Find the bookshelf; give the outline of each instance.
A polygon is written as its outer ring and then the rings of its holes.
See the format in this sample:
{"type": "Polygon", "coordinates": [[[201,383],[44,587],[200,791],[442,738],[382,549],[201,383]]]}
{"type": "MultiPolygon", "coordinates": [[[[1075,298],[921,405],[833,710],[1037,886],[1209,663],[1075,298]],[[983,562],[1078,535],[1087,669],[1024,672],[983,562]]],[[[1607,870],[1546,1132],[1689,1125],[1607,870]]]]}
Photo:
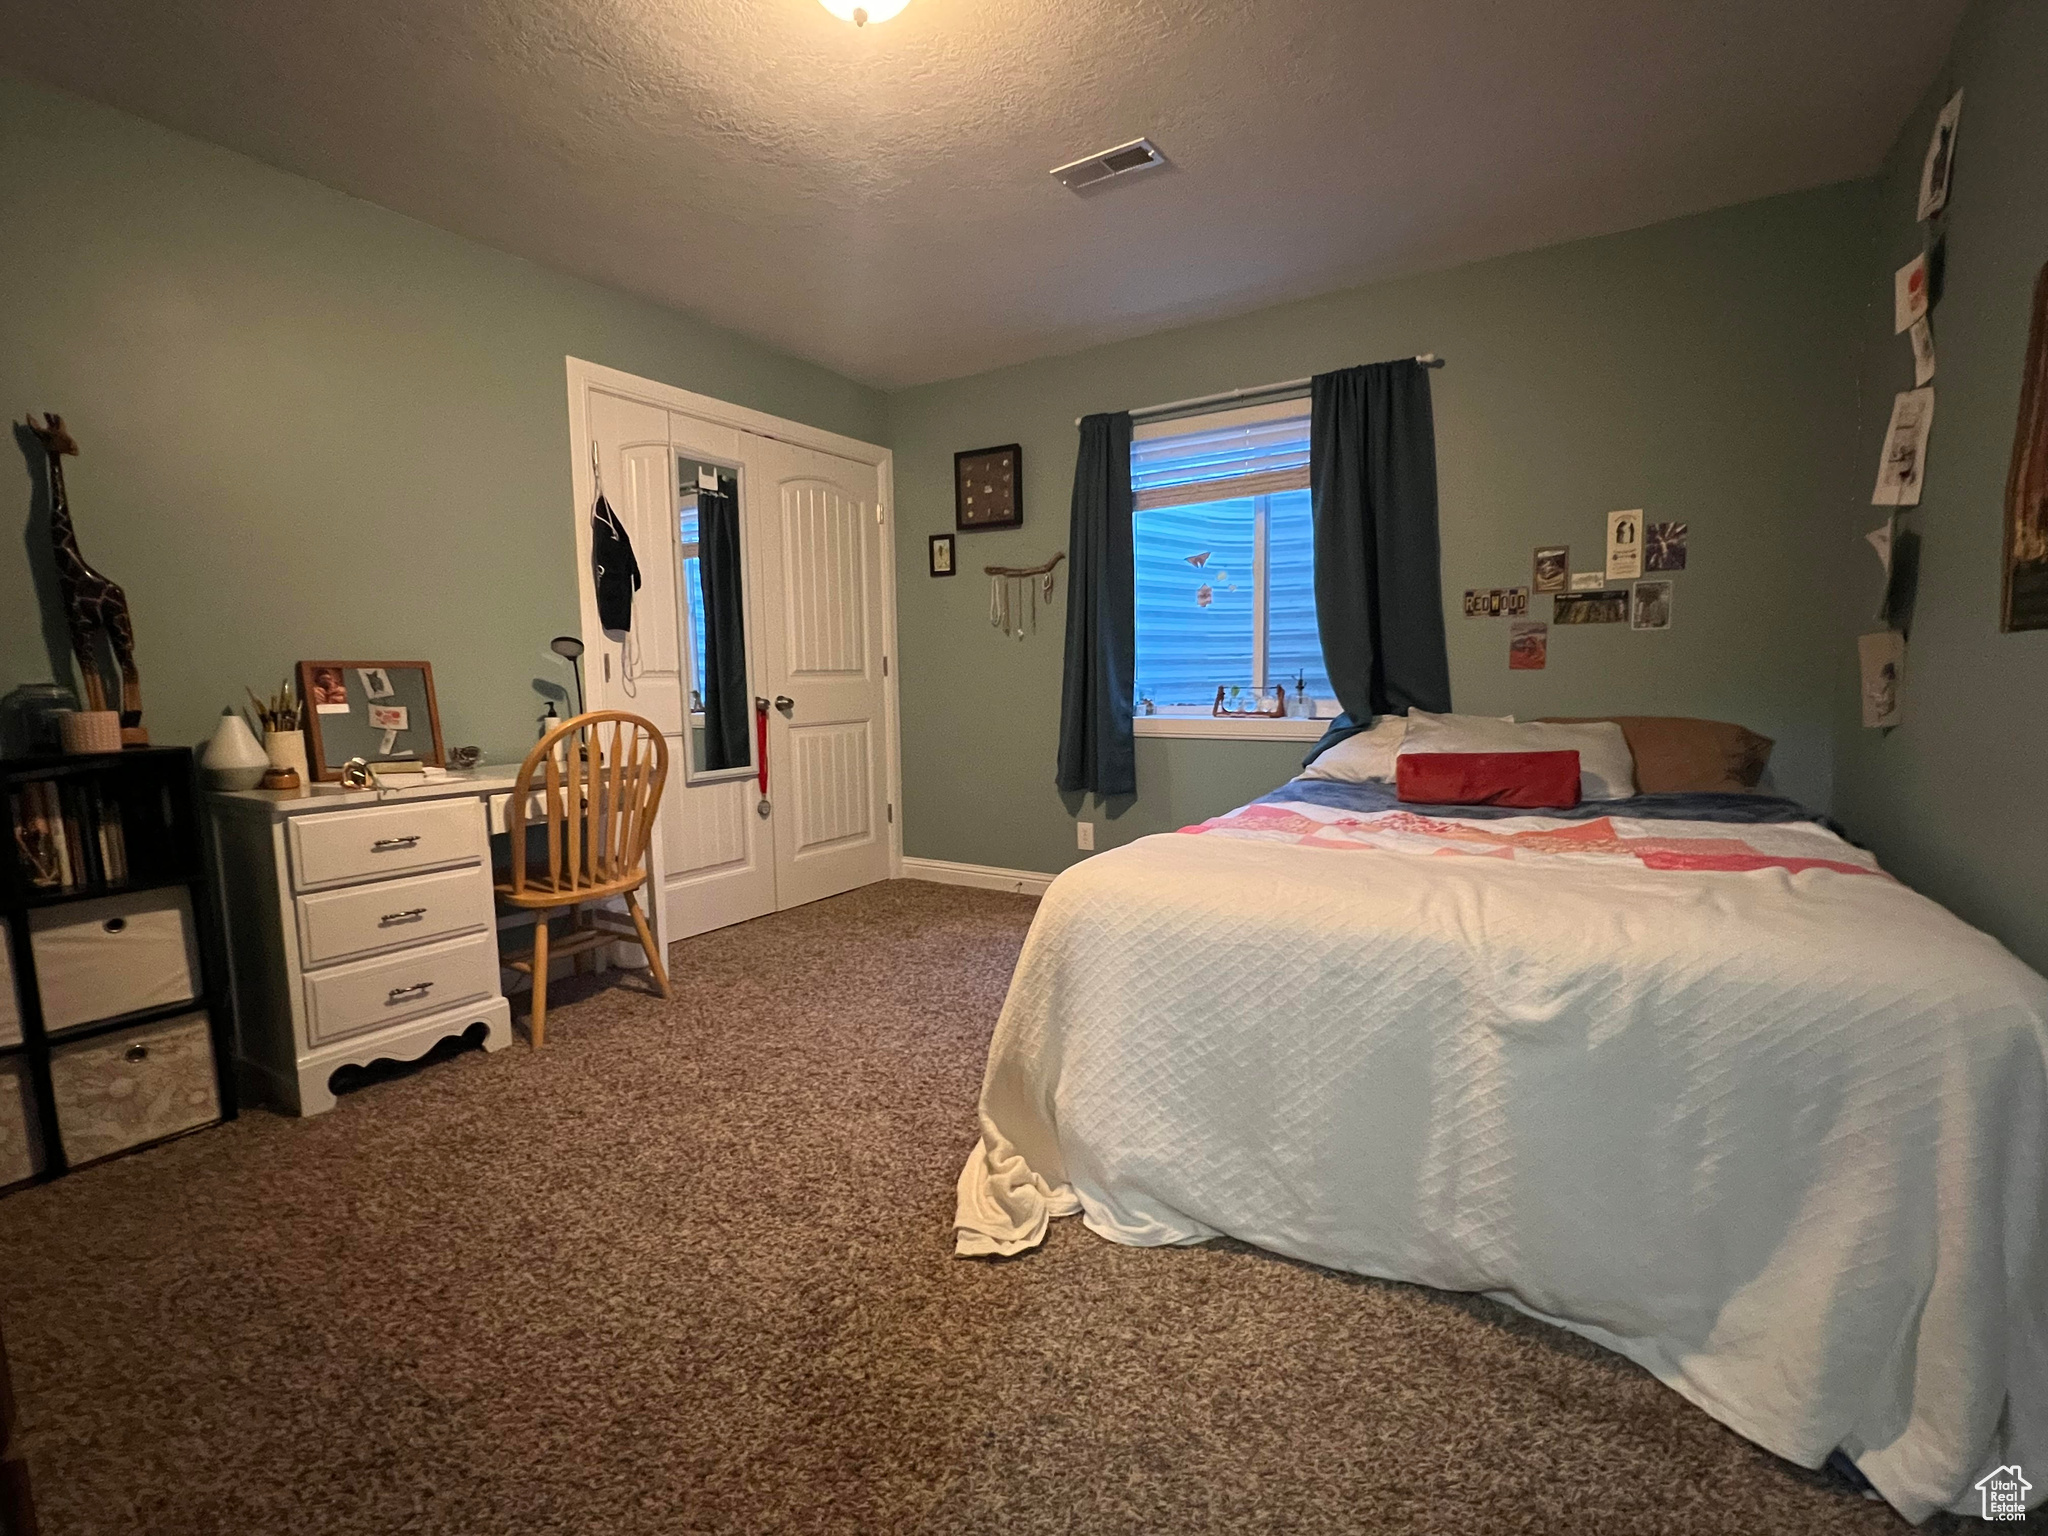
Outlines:
{"type": "Polygon", "coordinates": [[[0,1114],[20,1113],[41,1166],[24,1179],[0,1170],[0,1191],[60,1177],[79,1164],[235,1116],[230,1019],[202,845],[192,754],[185,748],[131,748],[118,753],[0,760],[0,810],[9,834],[0,854],[0,972],[12,971],[11,999],[0,990],[0,1114]],[[133,1104],[156,1104],[156,1120],[133,1118],[133,1104]]]}

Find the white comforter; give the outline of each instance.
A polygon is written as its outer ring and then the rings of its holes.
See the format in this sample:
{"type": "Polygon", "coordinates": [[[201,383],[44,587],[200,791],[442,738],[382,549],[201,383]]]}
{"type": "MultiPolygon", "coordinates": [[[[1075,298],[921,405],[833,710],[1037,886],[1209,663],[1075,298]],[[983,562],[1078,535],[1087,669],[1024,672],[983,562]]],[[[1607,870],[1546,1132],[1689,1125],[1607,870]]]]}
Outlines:
{"type": "MultiPolygon", "coordinates": [[[[1042,1241],[1048,1218],[1079,1211],[1098,1235],[1137,1245],[1197,1242],[1221,1234],[1335,1268],[1492,1295],[1623,1353],[1740,1434],[1809,1467],[1842,1446],[1892,1505],[1915,1522],[1944,1507],[1975,1513],[1977,1478],[2015,1460],[2048,1489],[2048,990],[2048,984],[1992,940],[1884,875],[1822,828],[1655,823],[1656,840],[1758,838],[1784,862],[1750,870],[1650,867],[1640,856],[1572,843],[1561,857],[1384,837],[1377,818],[1279,836],[1269,813],[1188,835],[1154,836],[1083,862],[1054,881],[1029,934],[993,1041],[981,1103],[983,1135],[959,1179],[957,1252],[1012,1253],[1042,1241]],[[1784,857],[1788,838],[1823,863],[1784,857]]],[[[1583,825],[1532,817],[1483,824],[1492,842],[1583,825]]],[[[1319,824],[1342,814],[1289,806],[1319,824]]]]}

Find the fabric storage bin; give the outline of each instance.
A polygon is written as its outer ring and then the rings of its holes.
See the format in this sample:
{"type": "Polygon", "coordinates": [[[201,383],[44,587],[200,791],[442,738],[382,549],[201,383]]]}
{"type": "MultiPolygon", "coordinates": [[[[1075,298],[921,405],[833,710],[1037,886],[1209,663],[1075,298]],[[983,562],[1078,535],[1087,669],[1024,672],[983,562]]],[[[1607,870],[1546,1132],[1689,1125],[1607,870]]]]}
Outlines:
{"type": "Polygon", "coordinates": [[[31,940],[46,1031],[54,1032],[77,1025],[189,1000],[197,996],[200,967],[188,892],[179,888],[130,894],[39,910],[31,916],[31,940]]]}
{"type": "Polygon", "coordinates": [[[50,1055],[58,1134],[70,1163],[80,1164],[219,1119],[220,1112],[208,1015],[195,1013],[58,1047],[50,1055]]]}
{"type": "Polygon", "coordinates": [[[18,1056],[0,1059],[0,1188],[40,1173],[43,1164],[42,1148],[27,1062],[18,1056]]]}
{"type": "Polygon", "coordinates": [[[12,956],[8,925],[4,920],[0,920],[0,1048],[20,1043],[23,1037],[20,1011],[13,970],[12,956]]]}

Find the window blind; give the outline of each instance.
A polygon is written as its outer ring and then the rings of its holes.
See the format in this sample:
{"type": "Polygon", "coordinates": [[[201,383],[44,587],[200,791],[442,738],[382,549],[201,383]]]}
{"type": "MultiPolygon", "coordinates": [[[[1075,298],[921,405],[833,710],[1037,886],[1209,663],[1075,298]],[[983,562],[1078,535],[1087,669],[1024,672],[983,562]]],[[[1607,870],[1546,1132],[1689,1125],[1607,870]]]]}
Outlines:
{"type": "Polygon", "coordinates": [[[1144,424],[1135,429],[1132,450],[1132,482],[1135,508],[1140,511],[1274,494],[1309,488],[1309,420],[1306,400],[1295,399],[1184,419],[1144,424]]]}

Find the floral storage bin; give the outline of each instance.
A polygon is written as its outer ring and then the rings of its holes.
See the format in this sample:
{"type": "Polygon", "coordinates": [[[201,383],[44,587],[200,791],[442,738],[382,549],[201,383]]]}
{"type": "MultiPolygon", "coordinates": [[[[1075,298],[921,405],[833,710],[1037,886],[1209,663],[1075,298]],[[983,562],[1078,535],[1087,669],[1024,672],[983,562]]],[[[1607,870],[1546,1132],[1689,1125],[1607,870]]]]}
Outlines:
{"type": "Polygon", "coordinates": [[[59,1137],[67,1157],[74,1166],[218,1120],[220,1109],[207,1014],[194,1013],[57,1047],[50,1058],[59,1137]]]}

